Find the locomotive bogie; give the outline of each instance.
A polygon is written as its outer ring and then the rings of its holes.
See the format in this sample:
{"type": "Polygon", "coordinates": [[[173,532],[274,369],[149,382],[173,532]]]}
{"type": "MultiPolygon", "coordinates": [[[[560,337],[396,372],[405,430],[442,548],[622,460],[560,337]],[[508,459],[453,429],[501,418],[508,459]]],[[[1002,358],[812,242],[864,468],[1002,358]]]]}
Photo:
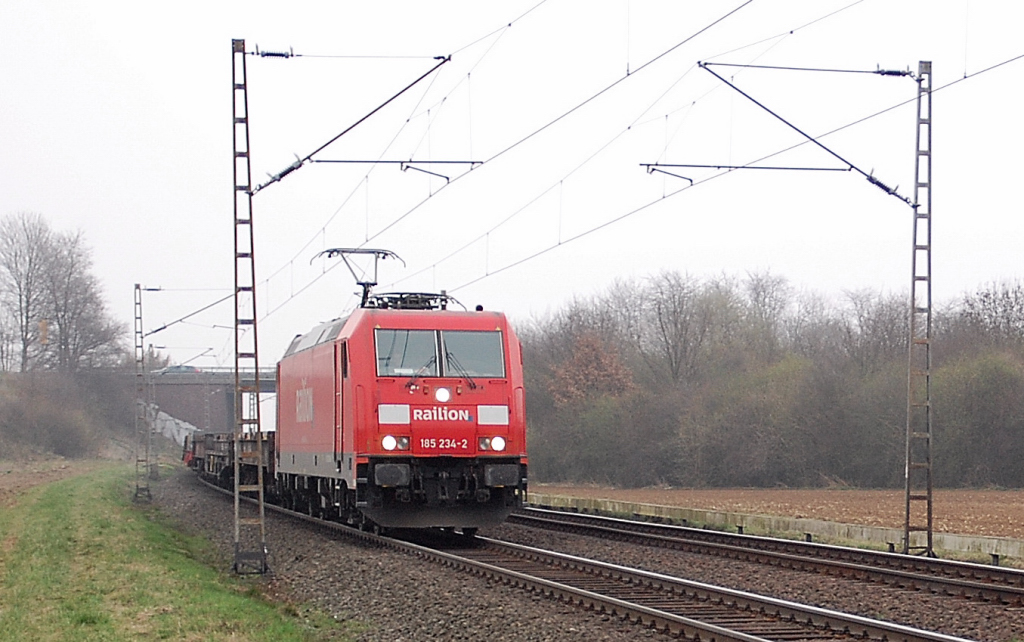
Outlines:
{"type": "Polygon", "coordinates": [[[329,478],[284,474],[279,473],[274,482],[274,491],[281,505],[288,509],[327,519],[335,520],[354,511],[354,502],[350,497],[343,482],[329,478]]]}

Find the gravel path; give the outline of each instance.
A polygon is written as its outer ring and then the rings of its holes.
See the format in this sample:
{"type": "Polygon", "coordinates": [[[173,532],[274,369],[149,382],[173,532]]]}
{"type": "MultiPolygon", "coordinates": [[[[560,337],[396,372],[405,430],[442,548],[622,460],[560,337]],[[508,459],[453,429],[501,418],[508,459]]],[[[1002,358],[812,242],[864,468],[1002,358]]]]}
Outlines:
{"type": "MultiPolygon", "coordinates": [[[[267,533],[273,577],[266,579],[269,591],[283,598],[311,604],[340,619],[360,621],[368,627],[358,640],[395,642],[427,640],[487,640],[491,642],[549,640],[668,640],[667,636],[471,576],[459,574],[403,554],[332,540],[275,515],[267,514],[267,533]]],[[[896,589],[684,553],[657,550],[509,525],[480,532],[485,535],[621,564],[903,623],[985,642],[1007,642],[1024,639],[1024,610],[916,593],[910,594],[896,589]]],[[[187,528],[211,538],[222,552],[226,567],[230,565],[232,546],[232,503],[202,486],[183,470],[155,485],[155,500],[187,528]]]]}

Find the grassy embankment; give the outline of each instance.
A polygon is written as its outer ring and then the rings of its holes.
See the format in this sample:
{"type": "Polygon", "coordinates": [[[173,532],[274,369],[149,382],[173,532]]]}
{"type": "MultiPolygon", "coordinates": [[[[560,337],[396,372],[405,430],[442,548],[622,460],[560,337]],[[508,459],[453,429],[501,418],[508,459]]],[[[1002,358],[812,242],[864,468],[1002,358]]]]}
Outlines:
{"type": "Polygon", "coordinates": [[[12,506],[0,506],[0,640],[135,640],[139,639],[204,640],[347,640],[355,638],[358,629],[289,605],[276,605],[261,597],[258,578],[241,578],[214,569],[224,564],[206,541],[176,532],[154,507],[131,504],[132,471],[118,466],[26,490],[12,506]]]}

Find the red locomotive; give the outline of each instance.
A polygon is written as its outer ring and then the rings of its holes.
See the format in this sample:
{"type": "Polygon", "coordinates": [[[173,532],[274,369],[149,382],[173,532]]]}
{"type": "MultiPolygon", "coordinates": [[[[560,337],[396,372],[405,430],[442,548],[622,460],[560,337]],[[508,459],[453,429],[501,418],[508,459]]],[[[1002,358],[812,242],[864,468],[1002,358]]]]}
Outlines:
{"type": "MultiPolygon", "coordinates": [[[[294,339],[277,366],[277,427],[266,477],[268,500],[326,518],[390,528],[451,527],[470,534],[480,526],[499,523],[524,500],[528,481],[521,344],[502,313],[448,310],[445,295],[397,294],[368,297],[350,316],[322,324],[294,339]]],[[[230,474],[227,458],[213,466],[197,451],[195,464],[210,473],[230,474]]]]}
{"type": "Polygon", "coordinates": [[[278,365],[278,406],[276,448],[276,489],[284,504],[350,519],[357,512],[383,527],[458,527],[464,529],[501,522],[520,503],[525,492],[527,466],[523,385],[520,344],[503,314],[492,312],[460,312],[437,308],[438,298],[427,295],[381,295],[348,317],[324,324],[294,339],[278,365]]]}

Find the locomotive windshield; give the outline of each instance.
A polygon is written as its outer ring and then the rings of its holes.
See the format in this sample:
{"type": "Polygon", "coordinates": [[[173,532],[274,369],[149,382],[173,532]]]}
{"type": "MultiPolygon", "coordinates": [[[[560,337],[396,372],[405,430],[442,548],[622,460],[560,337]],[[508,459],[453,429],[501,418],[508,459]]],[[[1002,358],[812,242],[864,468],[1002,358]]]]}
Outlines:
{"type": "Polygon", "coordinates": [[[376,329],[377,370],[378,376],[405,376],[438,377],[437,343],[435,330],[410,330],[376,329]]]}
{"type": "Polygon", "coordinates": [[[445,351],[445,371],[450,376],[491,377],[505,377],[501,333],[496,331],[457,331],[447,330],[441,332],[442,341],[445,351]]]}
{"type": "Polygon", "coordinates": [[[505,377],[505,372],[502,336],[500,331],[410,330],[384,329],[377,328],[375,332],[378,376],[419,377],[505,377]]]}

